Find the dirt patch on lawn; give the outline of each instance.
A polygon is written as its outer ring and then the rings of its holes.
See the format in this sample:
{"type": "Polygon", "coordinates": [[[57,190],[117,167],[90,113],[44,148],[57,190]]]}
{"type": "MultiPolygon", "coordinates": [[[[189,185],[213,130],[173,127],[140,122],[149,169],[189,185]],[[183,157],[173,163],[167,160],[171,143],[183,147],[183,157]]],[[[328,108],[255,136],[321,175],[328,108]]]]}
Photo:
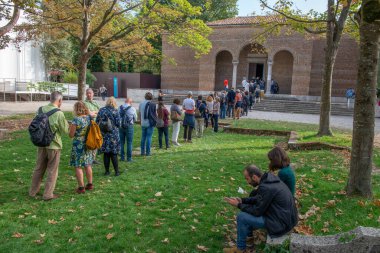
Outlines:
{"type": "Polygon", "coordinates": [[[11,132],[21,130],[27,129],[32,120],[31,118],[29,119],[19,119],[11,120],[3,119],[5,120],[0,120],[0,129],[6,129],[11,132]]]}

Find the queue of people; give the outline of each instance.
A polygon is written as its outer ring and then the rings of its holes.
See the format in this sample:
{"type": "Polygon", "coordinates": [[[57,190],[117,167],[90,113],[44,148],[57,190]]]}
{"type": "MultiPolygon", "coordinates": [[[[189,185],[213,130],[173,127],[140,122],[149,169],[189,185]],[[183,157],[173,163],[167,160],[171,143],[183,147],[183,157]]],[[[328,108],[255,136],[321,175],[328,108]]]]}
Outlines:
{"type": "MultiPolygon", "coordinates": [[[[218,122],[223,102],[228,107],[227,114],[232,117],[231,98],[234,98],[234,117],[239,118],[244,97],[239,90],[232,96],[233,88],[226,94],[224,90],[221,95],[211,94],[204,100],[200,94],[195,102],[190,91],[181,108],[179,98],[174,100],[169,112],[161,99],[157,105],[152,101],[153,96],[149,91],[145,95],[145,100],[139,104],[139,116],[133,107],[131,98],[127,98],[124,104],[118,107],[114,97],[108,98],[104,107],[100,107],[93,99],[93,93],[92,89],[87,89],[85,102],[79,101],[74,104],[74,118],[69,124],[60,108],[62,104],[63,97],[61,93],[56,91],[51,94],[49,104],[40,108],[34,120],[39,121],[48,120],[47,130],[54,132],[48,145],[42,145],[38,147],[36,166],[33,173],[29,196],[34,197],[38,194],[44,174],[47,174],[43,196],[43,200],[47,201],[60,197],[54,191],[58,174],[62,144],[62,136],[68,134],[72,141],[70,161],[70,166],[74,167],[78,186],[76,192],[81,194],[94,189],[92,167],[97,153],[103,154],[103,160],[106,176],[110,175],[110,164],[112,163],[116,176],[120,175],[118,155],[122,161],[132,162],[132,147],[135,123],[140,120],[142,131],[140,147],[142,156],[151,156],[151,145],[154,128],[158,129],[159,148],[164,148],[162,139],[164,136],[166,149],[170,148],[169,141],[169,119],[173,122],[172,145],[180,146],[178,138],[183,113],[184,142],[191,143],[194,128],[198,137],[202,137],[204,129],[211,125],[214,132],[218,132],[218,122]],[[99,128],[103,141],[98,150],[91,150],[87,148],[86,143],[90,126],[94,120],[99,128]],[[88,181],[84,184],[84,173],[88,181]],[[125,153],[125,142],[127,145],[125,153]]],[[[241,210],[237,217],[237,246],[232,248],[225,248],[224,253],[243,252],[247,249],[246,241],[247,237],[251,236],[254,229],[265,228],[271,237],[279,237],[291,231],[298,221],[294,195],[296,191],[296,179],[287,154],[282,148],[276,147],[268,152],[269,171],[264,173],[256,165],[250,165],[244,168],[243,174],[248,184],[255,188],[247,198],[226,197],[224,201],[241,210]]],[[[242,93],[247,96],[247,92],[242,93]]]]}

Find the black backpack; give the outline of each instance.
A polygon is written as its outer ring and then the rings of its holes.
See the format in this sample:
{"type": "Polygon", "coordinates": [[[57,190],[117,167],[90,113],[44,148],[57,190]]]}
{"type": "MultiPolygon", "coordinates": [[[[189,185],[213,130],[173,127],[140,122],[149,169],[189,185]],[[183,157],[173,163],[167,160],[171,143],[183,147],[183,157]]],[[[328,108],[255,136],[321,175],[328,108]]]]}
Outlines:
{"type": "Polygon", "coordinates": [[[48,147],[51,143],[54,138],[55,134],[51,130],[49,122],[49,117],[53,114],[58,111],[60,111],[60,109],[54,109],[46,113],[43,113],[42,108],[41,106],[38,111],[38,115],[34,118],[28,128],[31,140],[34,145],[40,147],[48,147]]]}
{"type": "Polygon", "coordinates": [[[121,105],[120,109],[123,110],[124,113],[122,118],[121,123],[122,128],[127,128],[129,126],[133,125],[134,121],[133,116],[127,115],[127,111],[133,106],[129,106],[125,108],[124,109],[121,105]]]}
{"type": "Polygon", "coordinates": [[[148,119],[149,121],[150,127],[155,127],[157,124],[158,119],[156,115],[156,105],[154,103],[148,102],[147,103],[145,107],[144,114],[144,119],[148,119]]]}

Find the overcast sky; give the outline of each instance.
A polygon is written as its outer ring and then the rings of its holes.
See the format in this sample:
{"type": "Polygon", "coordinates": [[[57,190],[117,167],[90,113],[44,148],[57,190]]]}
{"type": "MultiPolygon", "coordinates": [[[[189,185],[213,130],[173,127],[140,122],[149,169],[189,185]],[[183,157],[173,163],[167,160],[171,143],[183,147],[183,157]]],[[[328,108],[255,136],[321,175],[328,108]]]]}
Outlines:
{"type": "MultiPolygon", "coordinates": [[[[261,9],[259,0],[238,0],[239,14],[239,16],[244,16],[251,15],[254,11],[256,15],[260,15],[265,13],[261,10],[261,9]]],[[[321,12],[325,11],[327,5],[327,1],[319,0],[294,0],[295,3],[298,8],[306,12],[311,9],[313,9],[316,11],[321,12]]],[[[277,0],[268,0],[268,1],[272,6],[275,1],[277,0]]]]}

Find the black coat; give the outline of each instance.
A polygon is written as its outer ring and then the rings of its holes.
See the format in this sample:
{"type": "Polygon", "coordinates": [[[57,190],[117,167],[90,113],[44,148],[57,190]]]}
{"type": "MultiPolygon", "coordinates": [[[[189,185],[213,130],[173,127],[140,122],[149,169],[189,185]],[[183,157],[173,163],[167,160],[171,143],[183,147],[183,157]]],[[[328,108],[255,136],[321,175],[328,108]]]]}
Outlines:
{"type": "Polygon", "coordinates": [[[227,97],[227,101],[228,103],[232,103],[236,100],[235,99],[236,94],[234,90],[230,90],[229,92],[228,90],[227,97]]]}
{"type": "Polygon", "coordinates": [[[292,230],[293,227],[297,225],[298,221],[298,214],[294,199],[288,187],[276,176],[270,173],[265,173],[262,177],[257,190],[250,194],[254,197],[242,198],[242,203],[237,206],[242,210],[240,211],[246,212],[255,216],[263,216],[265,220],[265,226],[270,236],[275,237],[279,237],[292,230]]]}

